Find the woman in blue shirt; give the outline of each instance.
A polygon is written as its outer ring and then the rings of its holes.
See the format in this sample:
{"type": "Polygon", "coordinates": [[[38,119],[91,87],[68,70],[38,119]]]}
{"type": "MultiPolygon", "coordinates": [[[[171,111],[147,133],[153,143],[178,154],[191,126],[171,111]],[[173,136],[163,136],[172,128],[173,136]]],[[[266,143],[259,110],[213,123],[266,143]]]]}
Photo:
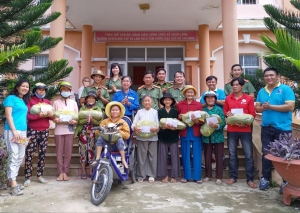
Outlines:
{"type": "Polygon", "coordinates": [[[4,103],[5,111],[5,115],[6,119],[4,129],[4,135],[8,151],[10,153],[7,173],[11,188],[10,193],[12,196],[22,195],[23,193],[20,186],[17,185],[16,178],[25,153],[26,145],[22,141],[26,138],[27,124],[27,104],[29,97],[30,86],[28,80],[22,79],[18,81],[10,95],[5,98],[4,103]]]}

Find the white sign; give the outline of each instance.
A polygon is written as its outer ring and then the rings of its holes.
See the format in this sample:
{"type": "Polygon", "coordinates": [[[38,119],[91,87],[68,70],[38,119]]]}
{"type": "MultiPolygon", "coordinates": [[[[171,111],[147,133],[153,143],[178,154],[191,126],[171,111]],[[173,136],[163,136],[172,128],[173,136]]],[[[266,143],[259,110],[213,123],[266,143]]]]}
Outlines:
{"type": "Polygon", "coordinates": [[[63,122],[70,122],[68,121],[72,120],[72,115],[66,114],[62,114],[61,113],[60,118],[62,121],[63,122]]]}
{"type": "Polygon", "coordinates": [[[202,115],[200,111],[192,111],[194,112],[189,112],[189,117],[192,121],[192,116],[191,118],[192,114],[197,118],[201,118],[201,114],[202,115]]]}
{"type": "Polygon", "coordinates": [[[209,125],[209,123],[218,124],[218,120],[217,117],[207,117],[206,120],[207,125],[209,125]]]}
{"type": "Polygon", "coordinates": [[[170,118],[167,118],[166,124],[168,124],[176,128],[178,124],[179,123],[175,120],[170,118]]]}
{"type": "Polygon", "coordinates": [[[151,126],[142,126],[140,127],[142,132],[145,133],[150,133],[151,131],[150,132],[151,126]]]}
{"type": "Polygon", "coordinates": [[[243,112],[243,108],[233,108],[235,109],[231,109],[232,114],[235,115],[243,115],[244,113],[243,112]]]}

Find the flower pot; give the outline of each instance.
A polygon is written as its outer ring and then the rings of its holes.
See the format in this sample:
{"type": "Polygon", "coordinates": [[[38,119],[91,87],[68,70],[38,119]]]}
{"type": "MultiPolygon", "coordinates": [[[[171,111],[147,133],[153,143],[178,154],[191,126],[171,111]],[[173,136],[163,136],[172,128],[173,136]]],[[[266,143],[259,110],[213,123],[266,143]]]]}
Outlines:
{"type": "Polygon", "coordinates": [[[300,188],[300,178],[299,180],[300,174],[300,160],[292,160],[290,161],[284,160],[283,161],[281,157],[276,157],[270,154],[268,154],[264,157],[267,159],[271,161],[272,161],[274,167],[281,177],[289,183],[289,185],[300,188]]]}

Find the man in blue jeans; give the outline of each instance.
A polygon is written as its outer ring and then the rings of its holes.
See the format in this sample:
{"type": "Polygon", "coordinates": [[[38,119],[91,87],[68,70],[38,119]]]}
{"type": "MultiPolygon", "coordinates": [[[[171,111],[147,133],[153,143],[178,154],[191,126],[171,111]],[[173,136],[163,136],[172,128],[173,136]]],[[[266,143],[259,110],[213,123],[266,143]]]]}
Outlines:
{"type": "MultiPolygon", "coordinates": [[[[267,154],[265,149],[269,149],[268,145],[272,142],[279,139],[280,134],[288,133],[292,133],[292,112],[295,106],[295,95],[293,91],[290,87],[279,82],[280,78],[278,71],[274,68],[266,68],[263,72],[265,82],[267,83],[266,87],[261,89],[258,94],[255,108],[258,113],[262,113],[261,135],[262,149],[263,154],[262,159],[262,177],[260,182],[259,189],[263,190],[267,190],[269,187],[269,182],[271,178],[272,162],[266,159],[265,156],[267,154]]],[[[278,193],[282,193],[283,187],[287,184],[284,180],[278,193]]]]}
{"type": "MultiPolygon", "coordinates": [[[[226,184],[230,185],[236,182],[238,175],[238,168],[237,147],[239,143],[239,139],[241,141],[245,156],[245,167],[247,179],[247,185],[251,188],[257,188],[257,185],[253,182],[255,172],[254,165],[253,153],[252,142],[252,132],[251,125],[247,125],[242,123],[236,123],[233,125],[228,125],[227,132],[227,140],[229,151],[229,167],[230,179],[226,180],[226,184]]],[[[244,79],[239,77],[233,79],[230,83],[232,87],[232,93],[227,96],[225,100],[224,107],[224,115],[227,117],[233,116],[236,113],[250,114],[255,117],[254,101],[252,97],[242,92],[243,87],[245,83],[244,79]]]]}

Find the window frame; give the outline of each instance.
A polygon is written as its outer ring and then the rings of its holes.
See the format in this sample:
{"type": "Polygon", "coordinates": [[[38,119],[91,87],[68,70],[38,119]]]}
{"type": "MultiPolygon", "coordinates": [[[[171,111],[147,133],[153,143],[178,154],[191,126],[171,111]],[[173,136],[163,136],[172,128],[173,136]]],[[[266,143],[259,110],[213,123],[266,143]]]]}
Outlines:
{"type": "Polygon", "coordinates": [[[244,72],[244,74],[254,76],[255,74],[255,72],[251,74],[247,73],[246,74],[246,69],[249,68],[253,69],[255,68],[256,70],[261,68],[260,59],[259,61],[259,56],[256,54],[250,54],[252,53],[246,54],[241,54],[240,52],[239,57],[239,63],[242,67],[244,72]],[[246,56],[255,56],[257,58],[258,64],[257,66],[245,66],[245,61],[244,57],[246,56]],[[242,61],[241,63],[240,58],[242,55],[242,61]]]}

